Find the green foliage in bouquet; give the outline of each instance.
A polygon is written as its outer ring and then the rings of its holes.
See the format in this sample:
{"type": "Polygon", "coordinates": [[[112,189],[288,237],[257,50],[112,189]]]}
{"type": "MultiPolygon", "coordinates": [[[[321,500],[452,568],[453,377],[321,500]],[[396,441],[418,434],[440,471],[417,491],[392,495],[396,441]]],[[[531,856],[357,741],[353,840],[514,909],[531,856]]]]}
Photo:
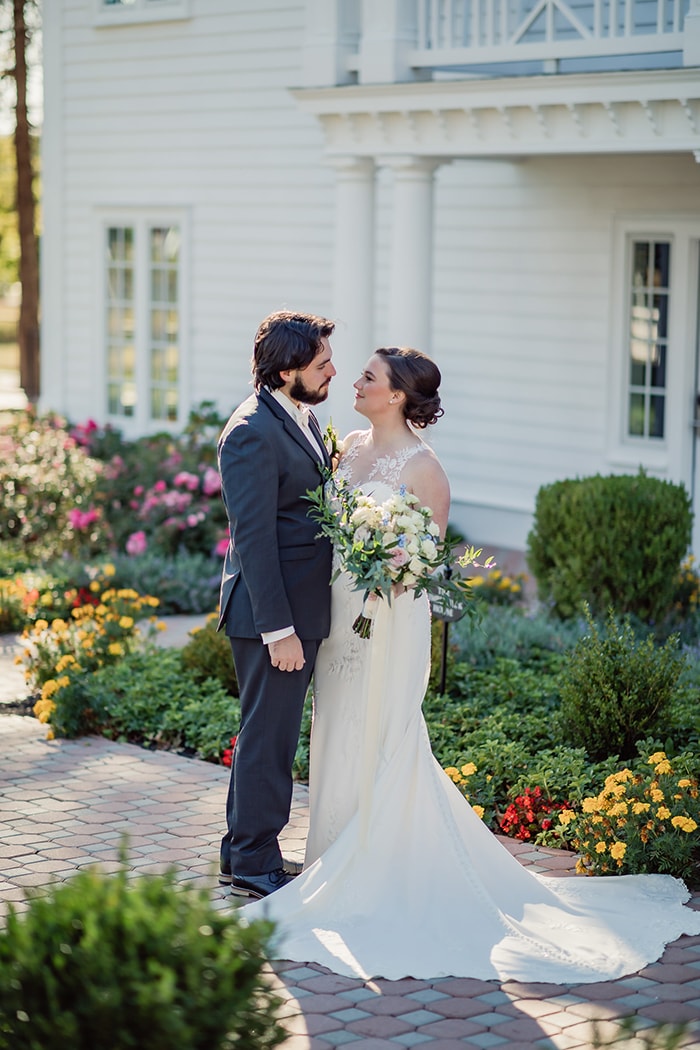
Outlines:
{"type": "Polygon", "coordinates": [[[641,471],[636,475],[612,475],[563,480],[540,488],[536,500],[533,527],[528,537],[528,564],[537,582],[539,596],[561,617],[575,616],[583,601],[587,601],[595,616],[603,616],[611,604],[619,614],[631,614],[646,623],[660,624],[671,612],[677,587],[677,571],[690,543],[692,516],[690,499],[683,485],[652,478],[641,471]]]}
{"type": "Polygon", "coordinates": [[[274,930],[265,920],[243,924],[232,914],[215,911],[206,892],[179,887],[174,871],[129,880],[125,866],[115,876],[89,869],[44,894],[31,897],[27,910],[19,914],[10,906],[6,927],[0,934],[0,1049],[8,1050],[128,1050],[258,1050],[279,1045],[287,1036],[276,1021],[277,1001],[263,973],[274,930]]]}
{"type": "Polygon", "coordinates": [[[588,632],[574,647],[561,680],[561,704],[559,723],[564,739],[574,746],[584,748],[593,759],[601,759],[614,754],[626,759],[635,755],[637,741],[664,731],[665,723],[686,659],[678,653],[678,636],[671,636],[662,647],[657,645],[651,635],[639,641],[628,619],[620,626],[611,609],[604,627],[599,628],[586,607],[588,632]]]}

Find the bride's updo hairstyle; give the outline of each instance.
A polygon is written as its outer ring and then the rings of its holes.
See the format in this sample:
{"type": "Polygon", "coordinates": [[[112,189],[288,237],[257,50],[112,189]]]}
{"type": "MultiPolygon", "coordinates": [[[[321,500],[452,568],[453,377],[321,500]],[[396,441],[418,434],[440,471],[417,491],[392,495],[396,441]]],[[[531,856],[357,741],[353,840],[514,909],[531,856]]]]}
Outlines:
{"type": "Polygon", "coordinates": [[[405,396],[403,407],[404,417],[414,426],[421,429],[433,424],[444,414],[438,392],[441,376],[439,368],[427,355],[415,349],[404,347],[378,348],[375,353],[383,359],[389,369],[389,381],[392,389],[403,392],[405,396]]]}

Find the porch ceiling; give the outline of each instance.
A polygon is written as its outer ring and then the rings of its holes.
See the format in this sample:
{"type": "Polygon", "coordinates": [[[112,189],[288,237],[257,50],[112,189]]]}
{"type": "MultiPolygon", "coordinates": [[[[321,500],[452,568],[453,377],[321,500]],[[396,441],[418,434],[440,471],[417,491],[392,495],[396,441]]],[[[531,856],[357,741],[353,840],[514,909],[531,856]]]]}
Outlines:
{"type": "Polygon", "coordinates": [[[292,90],[300,108],[320,119],[328,155],[387,156],[407,154],[440,158],[561,154],[693,152],[700,162],[700,68],[686,68],[675,70],[490,79],[471,79],[292,90]]]}

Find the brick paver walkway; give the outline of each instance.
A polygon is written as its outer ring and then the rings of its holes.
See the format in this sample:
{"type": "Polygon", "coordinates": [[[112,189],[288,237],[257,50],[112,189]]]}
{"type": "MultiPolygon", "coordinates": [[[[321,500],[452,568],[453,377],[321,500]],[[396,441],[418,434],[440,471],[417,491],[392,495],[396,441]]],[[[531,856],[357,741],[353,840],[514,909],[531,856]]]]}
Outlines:
{"type": "MultiPolygon", "coordinates": [[[[216,866],[228,770],[204,762],[93,737],[70,741],[47,741],[45,728],[31,717],[0,713],[0,914],[12,902],[21,909],[26,889],[68,879],[80,868],[98,862],[105,871],[116,869],[121,838],[128,836],[128,864],[135,872],[158,871],[174,863],[182,880],[208,887],[217,908],[231,908],[230,896],[215,880],[216,866]]],[[[617,1046],[629,1050],[645,1050],[657,1025],[684,1022],[690,1027],[681,1045],[700,1049],[700,937],[684,937],[668,947],[661,960],[634,975],[608,983],[568,986],[457,979],[364,982],[334,975],[317,964],[275,963],[270,976],[285,1003],[281,1015],[290,1035],[284,1050],[325,1050],[354,1042],[362,1050],[392,1050],[422,1045],[428,1050],[501,1047],[507,1050],[591,1050],[595,1045],[595,1023],[601,1040],[608,1044],[619,1031],[619,1020],[633,1014],[640,1036],[617,1046]]],[[[503,840],[522,863],[550,873],[570,875],[574,860],[570,854],[535,849],[511,840],[503,840]]],[[[292,819],[284,836],[288,856],[302,858],[307,820],[306,788],[296,787],[292,819]]],[[[10,691],[8,662],[0,650],[0,696],[10,691]]],[[[700,893],[692,904],[700,909],[700,893]]]]}

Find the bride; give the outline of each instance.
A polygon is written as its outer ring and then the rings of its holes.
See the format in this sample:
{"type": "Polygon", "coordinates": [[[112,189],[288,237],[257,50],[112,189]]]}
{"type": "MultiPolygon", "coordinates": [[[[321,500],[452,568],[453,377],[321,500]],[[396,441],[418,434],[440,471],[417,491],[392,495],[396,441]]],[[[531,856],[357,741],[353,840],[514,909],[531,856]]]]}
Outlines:
{"type": "MultiPolygon", "coordinates": [[[[275,893],[242,909],[247,918],[267,917],[278,923],[278,957],[322,964],[337,973],[365,979],[435,978],[449,976],[566,984],[610,980],[637,971],[660,956],[666,944],[684,933],[700,934],[700,914],[682,906],[689,896],[682,881],[663,875],[563,878],[535,875],[521,866],[488,830],[433,757],[421,709],[430,666],[430,613],[427,598],[404,591],[376,601],[370,639],[363,639],[351,629],[364,599],[345,573],[332,586],[332,634],[322,645],[316,662],[310,765],[310,823],[303,874],[275,893]]],[[[410,348],[377,349],[355,385],[355,409],[369,421],[371,428],[349,434],[337,470],[350,485],[382,501],[403,484],[431,509],[443,535],[449,514],[449,483],[436,455],[419,434],[441,415],[438,367],[425,355],[410,348]]]]}

